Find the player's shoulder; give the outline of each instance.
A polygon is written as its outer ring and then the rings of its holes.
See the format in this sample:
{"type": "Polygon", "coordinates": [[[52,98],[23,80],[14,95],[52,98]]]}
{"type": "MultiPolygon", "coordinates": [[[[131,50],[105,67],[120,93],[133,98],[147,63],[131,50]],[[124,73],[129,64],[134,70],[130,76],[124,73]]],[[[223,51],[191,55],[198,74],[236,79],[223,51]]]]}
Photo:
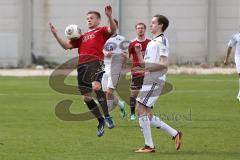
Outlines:
{"type": "Polygon", "coordinates": [[[148,42],[152,41],[151,40],[151,38],[147,37],[146,37],[145,41],[148,42]]]}
{"type": "Polygon", "coordinates": [[[168,38],[164,35],[163,34],[159,36],[153,40],[154,42],[165,45],[166,46],[168,46],[169,45],[168,38]]]}
{"type": "Polygon", "coordinates": [[[94,32],[96,33],[97,32],[105,33],[108,32],[109,28],[108,26],[98,26],[94,32]]]}
{"type": "Polygon", "coordinates": [[[240,32],[239,32],[232,34],[231,38],[234,39],[235,39],[239,37],[240,37],[240,32]]]}
{"type": "Polygon", "coordinates": [[[130,40],[130,43],[137,43],[137,38],[133,38],[135,39],[130,40]]]}
{"type": "Polygon", "coordinates": [[[120,40],[124,40],[127,39],[123,36],[118,34],[116,37],[116,38],[120,40]]]}

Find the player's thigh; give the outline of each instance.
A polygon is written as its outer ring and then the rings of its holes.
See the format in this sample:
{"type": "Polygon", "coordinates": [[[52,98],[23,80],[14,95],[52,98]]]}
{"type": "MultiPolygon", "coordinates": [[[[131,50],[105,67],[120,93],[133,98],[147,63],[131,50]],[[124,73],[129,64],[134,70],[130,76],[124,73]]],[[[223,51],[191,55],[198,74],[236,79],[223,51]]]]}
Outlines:
{"type": "Polygon", "coordinates": [[[116,88],[118,83],[120,79],[120,73],[114,73],[116,74],[111,74],[111,76],[109,76],[108,81],[107,87],[110,88],[115,89],[116,88]]]}
{"type": "Polygon", "coordinates": [[[77,74],[78,72],[77,76],[78,84],[78,88],[81,94],[84,95],[92,91],[91,77],[89,73],[88,75],[89,70],[88,72],[88,65],[86,64],[80,64],[79,66],[78,64],[77,74]]]}
{"type": "Polygon", "coordinates": [[[133,97],[137,97],[139,93],[139,90],[134,90],[130,89],[130,96],[133,97]]]}
{"type": "Polygon", "coordinates": [[[161,81],[161,83],[150,82],[150,83],[143,84],[142,89],[141,89],[137,98],[137,101],[141,104],[147,107],[152,108],[158,99],[162,91],[163,87],[165,83],[164,81],[161,81]]]}
{"type": "Polygon", "coordinates": [[[235,62],[238,75],[239,73],[240,75],[240,56],[235,56],[235,62]]]}
{"type": "Polygon", "coordinates": [[[106,73],[104,73],[102,77],[101,83],[102,87],[102,89],[105,93],[107,91],[108,87],[107,88],[108,82],[108,74],[106,73]]]}

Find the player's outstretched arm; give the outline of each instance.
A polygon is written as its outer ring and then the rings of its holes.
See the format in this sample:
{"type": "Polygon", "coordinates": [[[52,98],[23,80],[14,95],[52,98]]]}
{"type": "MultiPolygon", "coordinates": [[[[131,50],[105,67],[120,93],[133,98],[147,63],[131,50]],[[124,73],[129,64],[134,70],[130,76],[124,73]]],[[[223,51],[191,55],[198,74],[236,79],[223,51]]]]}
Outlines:
{"type": "Polygon", "coordinates": [[[139,64],[141,67],[145,68],[145,64],[142,54],[141,50],[142,52],[142,48],[141,44],[137,43],[136,45],[135,43],[134,49],[135,47],[135,51],[136,53],[138,58],[139,64]]]}
{"type": "Polygon", "coordinates": [[[233,47],[228,47],[227,54],[224,60],[224,65],[227,65],[228,64],[228,60],[230,56],[232,48],[233,47]]]}
{"type": "Polygon", "coordinates": [[[112,34],[116,33],[117,29],[117,26],[112,16],[112,7],[109,5],[108,4],[105,8],[105,13],[108,18],[109,24],[109,28],[108,32],[111,34],[112,34]]]}
{"type": "Polygon", "coordinates": [[[160,63],[158,64],[153,64],[149,65],[150,66],[144,69],[150,72],[156,72],[157,71],[166,72],[168,68],[168,57],[164,56],[161,56],[160,61],[160,63]]]}
{"type": "Polygon", "coordinates": [[[74,47],[70,46],[72,45],[70,44],[65,40],[58,35],[57,30],[52,23],[49,23],[49,26],[52,33],[55,38],[62,47],[63,48],[66,50],[68,49],[72,49],[74,47]]]}

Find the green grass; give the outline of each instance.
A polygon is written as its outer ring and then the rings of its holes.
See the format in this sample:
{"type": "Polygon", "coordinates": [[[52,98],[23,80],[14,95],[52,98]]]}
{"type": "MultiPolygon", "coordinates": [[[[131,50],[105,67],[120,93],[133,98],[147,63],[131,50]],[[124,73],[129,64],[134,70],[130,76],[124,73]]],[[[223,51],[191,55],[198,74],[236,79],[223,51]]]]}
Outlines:
{"type": "MultiPolygon", "coordinates": [[[[152,127],[153,137],[158,152],[151,154],[137,154],[132,151],[143,145],[143,138],[137,122],[131,122],[128,120],[121,120],[118,109],[111,112],[116,124],[116,128],[110,130],[106,128],[105,135],[101,138],[96,137],[96,120],[81,122],[68,122],[59,120],[55,115],[54,109],[56,104],[63,99],[72,99],[74,102],[71,110],[76,113],[86,111],[87,110],[80,97],[60,94],[52,90],[48,84],[48,77],[32,77],[28,78],[0,77],[0,160],[109,160],[141,160],[145,159],[176,160],[200,160],[204,159],[211,160],[228,160],[239,159],[240,155],[240,104],[235,99],[238,85],[236,75],[211,75],[207,76],[185,75],[169,75],[168,80],[173,84],[175,89],[170,93],[161,97],[154,110],[158,114],[163,115],[167,123],[180,130],[184,133],[182,150],[175,151],[174,144],[169,136],[158,130],[152,127]]],[[[72,76],[67,82],[74,84],[76,79],[72,76]]]]}

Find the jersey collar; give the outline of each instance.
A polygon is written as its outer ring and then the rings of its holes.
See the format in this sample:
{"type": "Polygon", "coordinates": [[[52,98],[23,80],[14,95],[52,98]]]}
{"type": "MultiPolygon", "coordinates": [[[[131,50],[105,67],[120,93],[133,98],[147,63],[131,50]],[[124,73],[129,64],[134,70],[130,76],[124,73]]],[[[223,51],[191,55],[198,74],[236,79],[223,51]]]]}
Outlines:
{"type": "Polygon", "coordinates": [[[146,37],[142,40],[139,40],[136,36],[136,41],[140,42],[144,42],[147,38],[146,37]]]}

